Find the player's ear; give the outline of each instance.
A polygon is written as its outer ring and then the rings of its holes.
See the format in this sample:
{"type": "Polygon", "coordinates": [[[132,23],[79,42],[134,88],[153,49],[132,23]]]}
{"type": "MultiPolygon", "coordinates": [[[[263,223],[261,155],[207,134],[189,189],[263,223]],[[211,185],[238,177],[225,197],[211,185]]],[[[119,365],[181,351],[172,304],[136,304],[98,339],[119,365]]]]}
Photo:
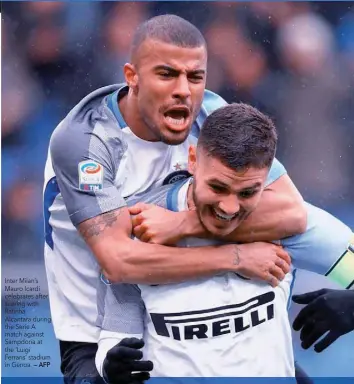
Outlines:
{"type": "Polygon", "coordinates": [[[192,145],[191,144],[189,148],[188,165],[188,170],[191,175],[194,175],[196,167],[197,158],[196,151],[196,146],[192,145]]]}
{"type": "Polygon", "coordinates": [[[130,63],[126,63],[124,66],[124,69],[123,69],[126,82],[131,89],[136,93],[138,89],[138,75],[136,69],[134,65],[130,63]]]}

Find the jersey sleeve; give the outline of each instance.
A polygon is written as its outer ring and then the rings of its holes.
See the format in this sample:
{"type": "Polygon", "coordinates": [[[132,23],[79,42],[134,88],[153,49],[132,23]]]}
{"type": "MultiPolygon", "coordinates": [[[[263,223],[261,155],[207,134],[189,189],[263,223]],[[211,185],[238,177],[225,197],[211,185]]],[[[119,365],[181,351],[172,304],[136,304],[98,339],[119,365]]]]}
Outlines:
{"type": "Polygon", "coordinates": [[[122,340],[127,337],[131,337],[142,338],[144,329],[145,306],[141,297],[140,291],[137,285],[129,284],[110,284],[101,273],[100,280],[98,284],[97,299],[98,316],[96,322],[96,326],[100,328],[98,348],[95,359],[96,368],[102,377],[102,371],[103,363],[108,351],[116,345],[122,340]]]}
{"type": "Polygon", "coordinates": [[[70,126],[66,123],[56,129],[51,139],[49,152],[57,184],[72,222],[75,226],[88,219],[109,211],[122,207],[126,205],[121,192],[122,183],[117,182],[116,177],[117,172],[122,170],[122,159],[127,147],[121,137],[107,137],[103,127],[98,124],[91,130],[82,130],[82,123],[75,126],[74,122],[70,126]]]}
{"type": "Polygon", "coordinates": [[[124,334],[143,334],[144,322],[145,306],[141,297],[140,290],[136,285],[130,284],[110,284],[102,274],[101,276],[97,293],[97,299],[98,315],[96,325],[102,330],[112,332],[118,332],[124,334]]]}
{"type": "Polygon", "coordinates": [[[327,212],[310,204],[306,203],[308,217],[307,228],[305,233],[281,240],[281,243],[290,254],[294,267],[327,276],[331,279],[345,288],[349,288],[353,284],[354,276],[354,255],[352,246],[353,236],[351,229],[339,220],[327,212]]]}
{"type": "Polygon", "coordinates": [[[275,158],[273,159],[272,165],[268,174],[267,181],[266,179],[265,187],[269,186],[271,184],[277,180],[282,176],[286,174],[287,174],[287,172],[284,166],[275,158]]]}

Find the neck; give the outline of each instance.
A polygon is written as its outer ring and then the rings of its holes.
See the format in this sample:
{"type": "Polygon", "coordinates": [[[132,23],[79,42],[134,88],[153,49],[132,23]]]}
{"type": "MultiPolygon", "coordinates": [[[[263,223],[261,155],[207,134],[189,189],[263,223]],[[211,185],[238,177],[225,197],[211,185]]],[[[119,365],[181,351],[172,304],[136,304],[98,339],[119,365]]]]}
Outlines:
{"type": "Polygon", "coordinates": [[[157,141],[156,139],[142,119],[138,108],[136,96],[134,95],[133,91],[130,87],[128,93],[121,98],[118,102],[119,108],[124,119],[127,125],[134,134],[138,137],[144,140],[149,141],[157,141]]]}

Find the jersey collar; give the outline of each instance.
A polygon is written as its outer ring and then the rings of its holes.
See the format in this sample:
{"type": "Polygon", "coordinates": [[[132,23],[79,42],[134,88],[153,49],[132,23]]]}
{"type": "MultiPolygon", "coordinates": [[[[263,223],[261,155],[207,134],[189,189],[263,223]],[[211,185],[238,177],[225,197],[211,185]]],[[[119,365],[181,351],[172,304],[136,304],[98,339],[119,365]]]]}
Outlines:
{"type": "Polygon", "coordinates": [[[187,183],[189,184],[191,180],[191,176],[190,178],[185,179],[175,182],[168,192],[167,195],[167,209],[171,211],[178,212],[180,211],[178,201],[179,194],[184,185],[187,183]]]}
{"type": "Polygon", "coordinates": [[[118,102],[120,97],[128,92],[128,85],[124,85],[116,91],[108,95],[107,104],[107,105],[110,109],[114,115],[117,120],[118,124],[121,129],[123,129],[127,127],[127,125],[119,108],[119,106],[118,102]]]}

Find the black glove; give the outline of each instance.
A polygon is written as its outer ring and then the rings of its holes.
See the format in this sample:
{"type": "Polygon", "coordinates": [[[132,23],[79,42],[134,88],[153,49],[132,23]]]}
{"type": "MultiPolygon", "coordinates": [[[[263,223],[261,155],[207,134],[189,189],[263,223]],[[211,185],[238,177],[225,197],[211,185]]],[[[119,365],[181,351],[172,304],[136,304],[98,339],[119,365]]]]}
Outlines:
{"type": "Polygon", "coordinates": [[[314,348],[316,352],[321,352],[329,346],[342,335],[354,330],[354,290],[348,290],[320,289],[320,290],[299,295],[294,295],[292,299],[297,304],[309,304],[301,309],[293,323],[293,329],[298,332],[301,328],[300,338],[304,349],[308,349],[311,345],[328,332],[328,334],[320,341],[315,344],[314,348]]]}
{"type": "Polygon", "coordinates": [[[113,348],[109,350],[103,364],[103,377],[106,382],[110,384],[140,384],[149,379],[150,377],[149,371],[152,371],[153,367],[153,363],[150,361],[142,361],[143,353],[139,350],[144,346],[144,342],[142,339],[132,338],[125,338],[113,348]]]}

